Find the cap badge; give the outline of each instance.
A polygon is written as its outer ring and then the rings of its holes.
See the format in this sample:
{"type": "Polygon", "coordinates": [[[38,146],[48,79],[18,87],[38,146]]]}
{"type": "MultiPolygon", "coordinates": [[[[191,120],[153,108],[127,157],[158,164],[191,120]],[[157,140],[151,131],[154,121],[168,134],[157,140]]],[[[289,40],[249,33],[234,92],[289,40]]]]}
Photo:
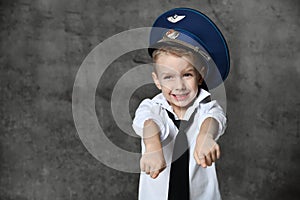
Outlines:
{"type": "Polygon", "coordinates": [[[172,23],[176,23],[180,21],[184,18],[185,18],[185,15],[179,15],[175,14],[174,16],[169,16],[167,19],[168,21],[172,23]]]}
{"type": "Polygon", "coordinates": [[[167,34],[165,34],[167,38],[171,39],[175,39],[181,34],[179,32],[172,29],[167,32],[165,33],[167,34]]]}

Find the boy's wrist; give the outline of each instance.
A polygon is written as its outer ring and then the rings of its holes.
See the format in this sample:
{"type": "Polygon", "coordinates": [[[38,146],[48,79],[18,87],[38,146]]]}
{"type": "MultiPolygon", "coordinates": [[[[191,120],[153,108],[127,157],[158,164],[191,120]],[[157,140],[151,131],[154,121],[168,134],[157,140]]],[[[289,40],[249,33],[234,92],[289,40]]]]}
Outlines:
{"type": "Polygon", "coordinates": [[[156,140],[151,139],[154,141],[149,141],[149,139],[144,139],[145,148],[146,152],[151,152],[160,151],[162,148],[161,142],[156,140]]]}

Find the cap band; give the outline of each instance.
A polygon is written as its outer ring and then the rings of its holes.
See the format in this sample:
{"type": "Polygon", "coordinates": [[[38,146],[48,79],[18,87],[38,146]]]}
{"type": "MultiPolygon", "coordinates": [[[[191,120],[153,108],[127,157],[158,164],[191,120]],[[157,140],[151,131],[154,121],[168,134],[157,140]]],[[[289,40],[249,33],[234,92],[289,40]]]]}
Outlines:
{"type": "Polygon", "coordinates": [[[209,55],[197,46],[194,46],[188,43],[181,40],[175,39],[171,39],[166,36],[165,35],[162,39],[157,42],[157,43],[164,42],[174,42],[187,47],[193,50],[197,53],[198,53],[205,58],[206,61],[208,61],[212,58],[209,55]]]}

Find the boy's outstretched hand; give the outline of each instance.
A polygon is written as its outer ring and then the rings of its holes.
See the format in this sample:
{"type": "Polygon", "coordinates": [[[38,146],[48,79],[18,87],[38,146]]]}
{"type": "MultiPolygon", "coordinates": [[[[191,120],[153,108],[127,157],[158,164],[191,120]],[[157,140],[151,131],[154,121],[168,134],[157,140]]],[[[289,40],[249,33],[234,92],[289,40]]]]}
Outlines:
{"type": "Polygon", "coordinates": [[[141,171],[142,171],[149,175],[154,179],[157,178],[161,171],[162,171],[166,168],[166,164],[162,150],[162,149],[159,150],[151,152],[146,152],[143,154],[141,159],[140,162],[141,171]]]}
{"type": "Polygon", "coordinates": [[[197,137],[196,144],[194,152],[194,157],[198,165],[200,165],[205,168],[208,166],[211,166],[213,162],[220,158],[220,148],[219,146],[214,139],[215,136],[218,130],[218,123],[215,119],[211,118],[206,118],[208,119],[205,119],[201,126],[199,135],[197,137]]]}
{"type": "Polygon", "coordinates": [[[162,171],[166,168],[166,164],[164,156],[160,139],[160,132],[159,128],[154,121],[150,120],[146,120],[144,124],[143,134],[144,138],[143,139],[145,146],[145,152],[142,156],[140,161],[140,165],[141,171],[145,172],[145,173],[150,175],[153,179],[157,178],[161,171],[162,171]]]}

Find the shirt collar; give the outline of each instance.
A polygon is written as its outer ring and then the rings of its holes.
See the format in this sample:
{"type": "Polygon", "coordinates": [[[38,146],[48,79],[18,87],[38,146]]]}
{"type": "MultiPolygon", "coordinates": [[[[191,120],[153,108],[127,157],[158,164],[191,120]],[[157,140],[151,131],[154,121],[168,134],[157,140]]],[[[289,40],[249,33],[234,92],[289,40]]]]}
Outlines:
{"type": "MultiPolygon", "coordinates": [[[[194,111],[199,105],[202,100],[203,102],[203,100],[211,95],[210,93],[203,89],[200,89],[199,95],[196,98],[193,104],[187,110],[184,117],[184,120],[188,120],[194,111]]],[[[173,113],[173,109],[169,104],[166,99],[161,92],[160,94],[156,95],[152,100],[157,104],[158,104],[163,108],[169,111],[174,114],[175,118],[179,119],[178,118],[174,112],[173,113]]]]}

